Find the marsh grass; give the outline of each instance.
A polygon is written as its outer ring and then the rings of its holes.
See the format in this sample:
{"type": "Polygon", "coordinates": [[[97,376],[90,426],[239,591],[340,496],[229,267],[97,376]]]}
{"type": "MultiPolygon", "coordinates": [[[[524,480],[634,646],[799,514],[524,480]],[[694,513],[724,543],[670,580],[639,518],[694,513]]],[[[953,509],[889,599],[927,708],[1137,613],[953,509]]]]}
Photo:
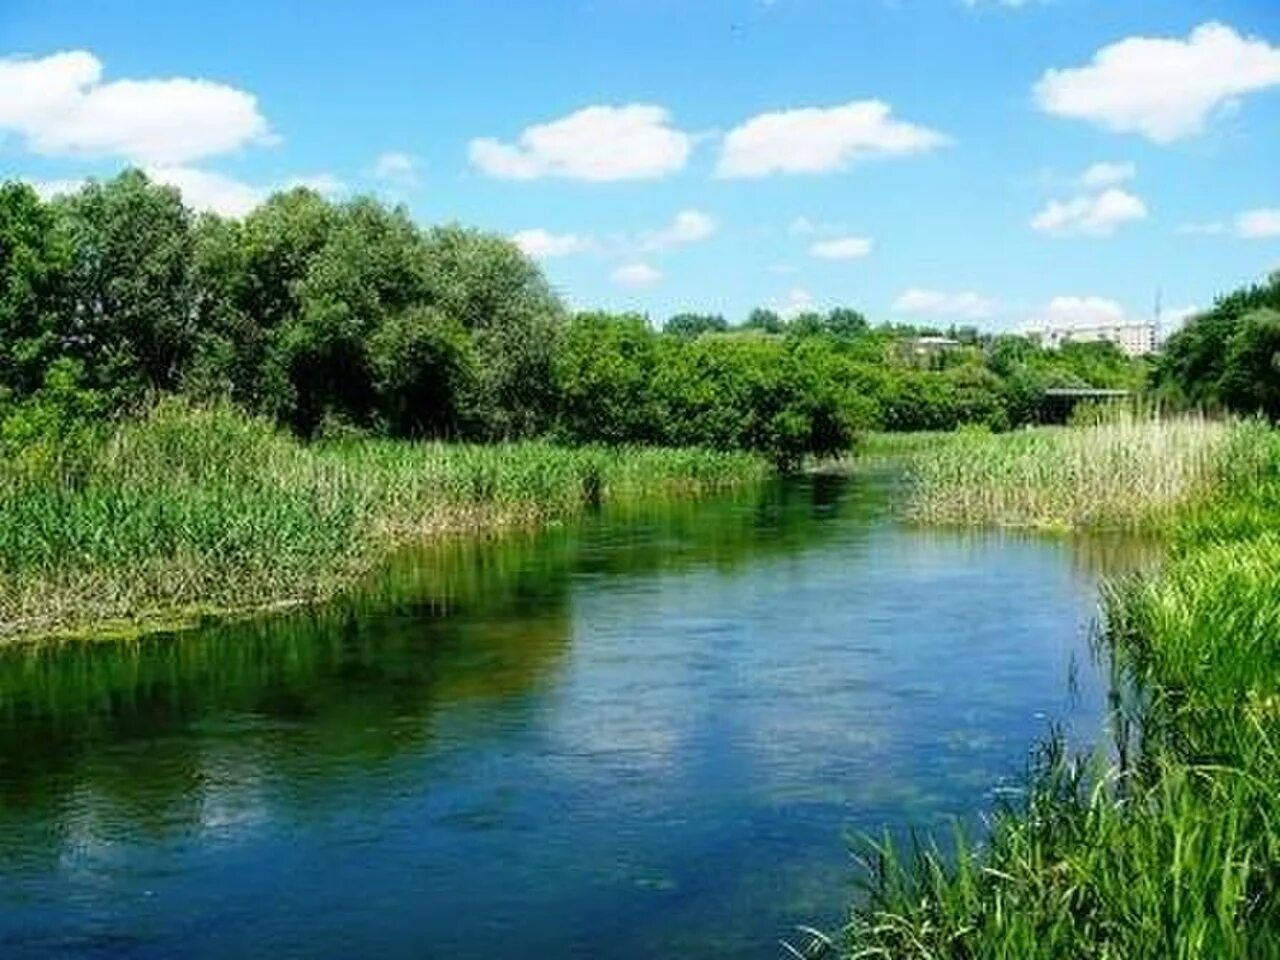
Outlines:
{"type": "Polygon", "coordinates": [[[1101,510],[1072,509],[1085,477],[1100,477],[1092,463],[1077,475],[1032,474],[1040,488],[1024,499],[1011,487],[958,513],[935,514],[998,522],[997,505],[1019,519],[1048,515],[1083,523],[1164,519],[1171,551],[1163,567],[1111,584],[1105,594],[1106,651],[1127,695],[1118,710],[1119,766],[1073,758],[1059,740],[1048,741],[1029,774],[1025,800],[997,810],[981,845],[959,838],[945,850],[929,840],[909,846],[879,840],[863,845],[865,891],[836,951],[846,957],[922,960],[926,958],[1225,958],[1239,960],[1280,957],[1280,570],[1280,434],[1258,427],[1191,423],[1123,424],[1123,434],[1098,433],[1089,426],[1078,436],[992,440],[1011,449],[979,451],[989,459],[961,476],[1027,476],[1027,449],[1040,450],[1043,469],[1079,466],[1084,447],[1103,462],[1124,464],[1126,457],[1109,451],[1122,435],[1135,440],[1134,462],[1158,470],[1157,450],[1172,456],[1177,483],[1127,472],[1122,477],[1158,500],[1152,512],[1139,509],[1126,493],[1101,510]],[[1005,475],[989,462],[1018,464],[1005,475]],[[1064,502],[1046,499],[1055,490],[1064,502]]]}
{"type": "Polygon", "coordinates": [[[767,468],[752,456],[696,450],[559,448],[541,442],[479,446],[365,440],[304,447],[268,424],[226,408],[200,409],[169,400],[140,419],[67,443],[27,445],[0,463],[0,638],[65,632],[136,630],[147,623],[183,621],[209,614],[312,601],[332,595],[401,543],[452,533],[554,522],[601,501],[704,493],[758,480],[767,468]]]}
{"type": "Polygon", "coordinates": [[[1235,482],[1258,467],[1249,442],[1265,431],[1260,426],[1192,417],[1168,419],[1123,416],[1081,427],[1046,427],[999,435],[960,432],[942,443],[911,454],[908,459],[912,491],[908,511],[913,519],[927,524],[1007,526],[1053,529],[1155,529],[1169,525],[1187,506],[1212,494],[1228,476],[1235,482]]]}

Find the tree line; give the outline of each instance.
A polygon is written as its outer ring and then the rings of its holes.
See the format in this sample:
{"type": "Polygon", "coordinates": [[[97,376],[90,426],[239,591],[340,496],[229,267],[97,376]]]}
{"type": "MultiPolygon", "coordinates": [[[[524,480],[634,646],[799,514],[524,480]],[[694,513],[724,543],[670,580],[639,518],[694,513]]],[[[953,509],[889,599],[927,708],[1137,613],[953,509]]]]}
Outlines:
{"type": "Polygon", "coordinates": [[[1195,317],[1168,339],[1153,378],[1154,393],[1166,403],[1209,410],[1227,410],[1248,415],[1261,414],[1273,421],[1280,421],[1280,271],[1273,272],[1263,283],[1248,285],[1219,298],[1212,308],[1195,317]]]}
{"type": "Polygon", "coordinates": [[[164,392],[232,402],[309,438],[350,432],[477,441],[545,436],[569,443],[650,443],[758,450],[785,464],[846,448],[858,430],[942,430],[973,422],[1001,430],[1036,420],[1045,389],[1058,386],[1142,387],[1146,362],[1127,359],[1111,344],[1072,344],[1050,351],[1025,338],[952,329],[946,347],[924,346],[918,338],[943,331],[870,322],[848,307],[787,317],[759,308],[735,326],[717,315],[679,314],[658,329],[644,316],[568,312],[535,263],[504,237],[454,225],[420,228],[404,210],[365,197],[337,204],[303,187],[276,194],[240,220],[191,212],[176,191],[132,170],[46,202],[21,182],[0,185],[0,432],[9,437],[129,411],[164,392]]]}

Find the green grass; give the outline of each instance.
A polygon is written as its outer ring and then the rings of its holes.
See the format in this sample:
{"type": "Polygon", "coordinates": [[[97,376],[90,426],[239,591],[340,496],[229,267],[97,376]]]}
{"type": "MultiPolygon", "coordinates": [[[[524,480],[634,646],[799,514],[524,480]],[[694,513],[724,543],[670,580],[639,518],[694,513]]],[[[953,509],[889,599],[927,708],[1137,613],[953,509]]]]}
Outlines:
{"type": "Polygon", "coordinates": [[[1040,486],[1024,498],[1007,482],[1003,493],[953,515],[975,522],[1017,522],[1049,516],[1076,523],[1163,524],[1171,546],[1164,568],[1111,585],[1106,597],[1106,644],[1126,695],[1117,716],[1121,762],[1110,767],[1073,760],[1060,743],[1048,743],[1031,773],[1026,801],[996,811],[988,836],[976,847],[961,838],[945,851],[927,841],[907,850],[890,842],[866,845],[865,892],[835,949],[846,958],[1222,958],[1248,960],[1280,956],[1280,548],[1280,435],[1262,428],[1169,422],[1125,426],[1136,445],[1131,457],[1154,473],[1166,464],[1151,451],[1168,451],[1178,483],[1129,471],[1122,477],[1145,491],[1169,491],[1145,512],[1126,494],[1117,494],[1103,510],[1073,506],[1094,470],[1060,476],[1093,443],[1102,462],[1125,463],[1114,436],[1089,427],[1080,433],[994,439],[979,452],[1002,467],[927,473],[926,493],[937,494],[939,477],[1020,476],[1040,486]],[[1028,469],[1029,449],[1044,453],[1039,473],[1028,469]],[[1059,504],[1044,491],[1059,491],[1059,504]]]}
{"type": "Polygon", "coordinates": [[[479,446],[373,441],[304,446],[264,422],[224,408],[198,409],[170,400],[140,419],[59,444],[28,444],[0,464],[0,637],[138,629],[148,624],[178,622],[211,613],[318,600],[332,595],[401,543],[452,533],[552,522],[600,502],[703,493],[753,481],[765,474],[763,462],[749,455],[654,448],[560,448],[542,443],[479,446]]]}
{"type": "Polygon", "coordinates": [[[961,431],[937,445],[907,454],[913,487],[908,511],[913,519],[927,524],[1009,526],[1054,529],[1160,529],[1168,526],[1188,505],[1212,495],[1228,477],[1236,483],[1260,469],[1254,443],[1265,430],[1257,424],[1216,421],[1201,418],[1147,419],[1127,417],[1087,426],[1038,428],[1000,435],[961,431]]]}

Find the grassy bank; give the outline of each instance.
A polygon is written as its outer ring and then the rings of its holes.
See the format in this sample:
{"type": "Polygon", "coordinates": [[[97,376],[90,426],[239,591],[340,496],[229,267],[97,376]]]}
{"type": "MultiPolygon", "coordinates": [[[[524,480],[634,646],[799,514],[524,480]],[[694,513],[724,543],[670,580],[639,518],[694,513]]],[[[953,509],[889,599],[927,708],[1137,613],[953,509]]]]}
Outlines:
{"type": "Polygon", "coordinates": [[[0,463],[0,637],[124,629],[185,620],[203,614],[317,600],[333,595],[398,544],[455,531],[479,531],[556,520],[594,503],[656,496],[695,495],[759,479],[766,468],[751,455],[651,448],[559,448],[541,443],[478,446],[369,440],[305,447],[264,422],[226,409],[202,409],[168,401],[138,420],[50,444],[26,444],[0,463]]]}
{"type": "Polygon", "coordinates": [[[1189,505],[1203,501],[1228,484],[1249,483],[1266,465],[1258,443],[1267,431],[1258,424],[1206,420],[1202,418],[1142,419],[1126,416],[1112,421],[1079,427],[1046,427],[1000,435],[962,430],[922,450],[908,451],[913,491],[909,506],[910,515],[920,522],[945,525],[1014,526],[1065,530],[1102,528],[1164,530],[1177,521],[1189,505]]]}
{"type": "Polygon", "coordinates": [[[1121,765],[1108,770],[1073,761],[1058,744],[1047,744],[1033,772],[1026,801],[997,813],[985,842],[945,856],[924,843],[909,852],[886,845],[868,851],[867,892],[837,948],[842,956],[897,958],[1262,958],[1280,956],[1280,661],[1280,435],[1257,427],[1191,421],[1050,432],[958,442],[924,458],[915,500],[923,517],[962,523],[1159,526],[1170,539],[1170,555],[1161,570],[1112,586],[1106,603],[1108,647],[1127,694],[1119,719],[1125,739],[1121,765]]]}

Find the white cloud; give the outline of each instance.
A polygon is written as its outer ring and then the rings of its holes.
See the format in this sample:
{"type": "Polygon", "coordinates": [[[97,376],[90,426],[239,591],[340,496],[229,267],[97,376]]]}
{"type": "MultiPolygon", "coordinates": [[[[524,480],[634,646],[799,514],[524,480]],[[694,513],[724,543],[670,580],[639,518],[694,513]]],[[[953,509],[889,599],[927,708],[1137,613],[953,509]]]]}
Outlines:
{"type": "Polygon", "coordinates": [[[182,195],[184,202],[192,209],[217,213],[224,216],[239,217],[244,216],[267,198],[268,191],[217,173],[194,168],[177,166],[147,168],[146,173],[154,181],[176,187],[182,195]]]}
{"type": "Polygon", "coordinates": [[[1060,296],[1054,298],[1035,315],[1034,322],[1041,326],[1072,327],[1083,327],[1115,324],[1127,322],[1125,311],[1116,301],[1094,296],[1060,296]]]}
{"type": "Polygon", "coordinates": [[[526,180],[551,177],[597,181],[659,178],[683,169],[693,145],[691,136],[671,126],[668,110],[655,105],[633,104],[624,106],[590,106],[557,120],[524,129],[515,145],[490,138],[473,139],[469,146],[470,161],[485,174],[501,179],[526,180]]]}
{"type": "Polygon", "coordinates": [[[87,181],[83,179],[60,179],[48,180],[27,179],[23,180],[44,200],[48,201],[56,197],[74,193],[86,185],[87,181]]]}
{"type": "Polygon", "coordinates": [[[92,53],[74,50],[36,59],[0,58],[0,132],[18,135],[30,150],[44,155],[116,156],[151,165],[174,166],[272,139],[268,124],[259,111],[255,96],[235,88],[206,80],[184,78],[102,81],[103,65],[92,53]]]}
{"type": "Polygon", "coordinates": [[[619,267],[612,274],[613,281],[621,286],[630,287],[645,287],[654,285],[661,280],[662,274],[656,269],[642,262],[638,262],[619,267]]]}
{"type": "Polygon", "coordinates": [[[827,221],[816,221],[804,215],[793,218],[787,228],[787,233],[793,236],[830,235],[846,232],[847,228],[844,224],[827,221]]]}
{"type": "Polygon", "coordinates": [[[893,303],[892,309],[898,313],[969,319],[980,319],[990,317],[995,309],[991,301],[973,292],[959,292],[953,293],[915,288],[911,288],[902,293],[893,303]]]}
{"type": "Polygon", "coordinates": [[[873,247],[873,241],[869,238],[851,236],[816,242],[810,246],[809,251],[811,255],[822,259],[839,260],[845,260],[858,259],[869,255],[873,247]]]}
{"type": "Polygon", "coordinates": [[[370,172],[373,178],[403,189],[413,189],[418,187],[421,181],[419,161],[413,156],[403,151],[388,151],[378,155],[370,172]]]}
{"type": "Polygon", "coordinates": [[[804,288],[797,287],[790,290],[783,302],[777,305],[777,313],[786,318],[790,318],[815,309],[816,302],[810,291],[804,288]]]}
{"type": "Polygon", "coordinates": [[[1194,303],[1179,307],[1167,308],[1162,311],[1160,319],[1163,329],[1166,334],[1185,325],[1186,321],[1202,312],[1201,308],[1194,303]]]}
{"type": "Polygon", "coordinates": [[[1123,223],[1141,220],[1147,216],[1147,210],[1141,199],[1121,189],[1111,188],[1095,195],[1083,195],[1068,201],[1052,201],[1032,219],[1031,226],[1035,231],[1060,236],[1080,235],[1089,236],[1109,236],[1123,223]]]}
{"type": "Polygon", "coordinates": [[[804,108],[758,114],[731,130],[724,139],[715,175],[724,178],[754,178],[777,173],[794,174],[813,174],[842,170],[859,161],[877,157],[913,154],[928,151],[947,142],[947,138],[932,130],[893,118],[888,104],[877,100],[862,100],[828,108],[804,108]]]}
{"type": "Polygon", "coordinates": [[[511,238],[526,255],[536,259],[546,259],[571,255],[589,250],[594,247],[594,242],[590,236],[573,233],[552,233],[542,228],[536,228],[517,232],[511,238]]]}
{"type": "Polygon", "coordinates": [[[1228,225],[1221,221],[1210,221],[1206,222],[1192,222],[1181,224],[1176,228],[1176,233],[1182,235],[1220,235],[1227,231],[1228,225]]]}
{"type": "Polygon", "coordinates": [[[1098,50],[1089,66],[1047,70],[1035,85],[1034,96],[1040,108],[1049,114],[1091,121],[1113,131],[1140,134],[1160,144],[1200,134],[1213,114],[1245,94],[1280,84],[1280,47],[1272,47],[1264,39],[1243,37],[1226,25],[1208,22],[1194,29],[1186,40],[1132,36],[1098,50]]]}
{"type": "Polygon", "coordinates": [[[712,236],[718,228],[716,221],[710,216],[702,212],[690,209],[678,212],[670,225],[659,230],[649,232],[641,235],[638,245],[641,250],[654,252],[700,242],[712,236]]]}
{"type": "Polygon", "coordinates": [[[1241,212],[1235,219],[1235,231],[1238,236],[1248,239],[1263,239],[1280,237],[1280,208],[1263,208],[1241,212]]]}
{"type": "Polygon", "coordinates": [[[1093,164],[1084,171],[1080,178],[1080,182],[1083,187],[1090,189],[1097,189],[1116,185],[1134,179],[1136,175],[1136,166],[1130,162],[1121,163],[1113,162],[1099,162],[1093,164]]]}
{"type": "Polygon", "coordinates": [[[146,168],[146,174],[154,181],[175,187],[179,190],[185,203],[194,210],[213,213],[229,217],[244,217],[276,191],[305,187],[325,196],[334,196],[345,192],[345,184],[331,174],[322,174],[306,177],[296,177],[268,186],[257,186],[211,171],[191,167],[171,166],[146,168]]]}

